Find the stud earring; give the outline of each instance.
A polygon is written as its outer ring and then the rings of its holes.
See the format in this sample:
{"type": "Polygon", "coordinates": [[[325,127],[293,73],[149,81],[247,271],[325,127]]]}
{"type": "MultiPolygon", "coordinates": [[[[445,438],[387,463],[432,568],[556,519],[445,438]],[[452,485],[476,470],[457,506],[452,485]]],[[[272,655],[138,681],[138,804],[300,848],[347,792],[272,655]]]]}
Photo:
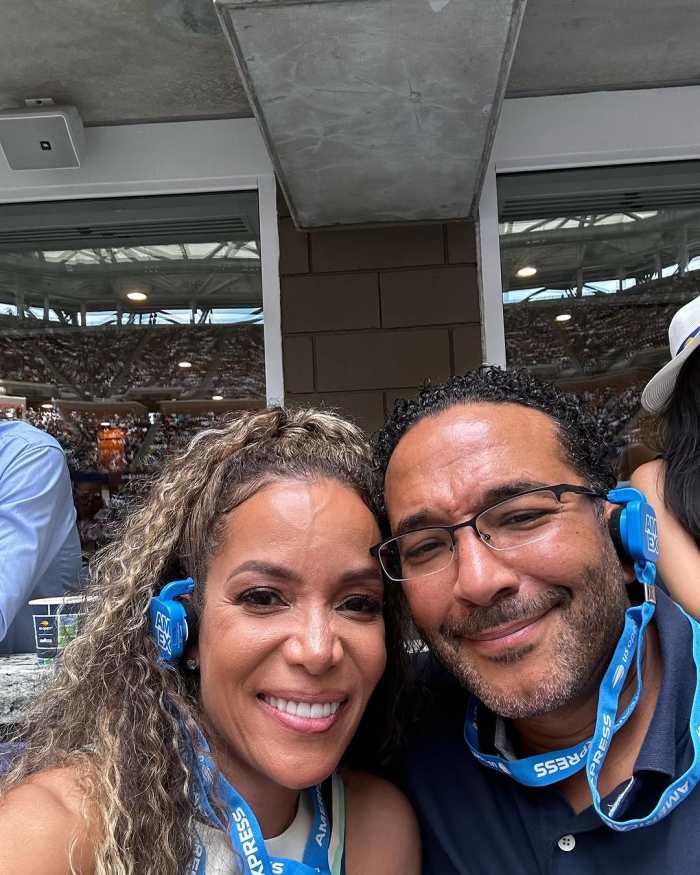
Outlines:
{"type": "Polygon", "coordinates": [[[197,659],[193,658],[188,658],[185,663],[188,670],[191,671],[196,671],[199,666],[197,659]]]}

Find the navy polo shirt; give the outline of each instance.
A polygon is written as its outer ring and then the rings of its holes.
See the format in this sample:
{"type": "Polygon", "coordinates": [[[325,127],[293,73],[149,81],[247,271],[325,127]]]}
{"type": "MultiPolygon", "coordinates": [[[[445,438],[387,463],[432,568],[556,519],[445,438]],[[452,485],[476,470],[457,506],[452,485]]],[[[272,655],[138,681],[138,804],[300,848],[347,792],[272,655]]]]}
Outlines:
{"type": "MultiPolygon", "coordinates": [[[[425,875],[570,875],[615,872],[646,873],[700,873],[700,786],[665,818],[654,825],[620,834],[602,823],[591,806],[577,816],[555,786],[529,789],[505,775],[478,764],[462,738],[467,695],[447,673],[431,664],[429,712],[411,731],[402,766],[404,787],[416,809],[422,832],[425,875]]],[[[690,624],[675,604],[660,591],[654,620],[659,631],[663,677],[655,713],[635,765],[633,777],[603,800],[603,811],[616,802],[615,819],[622,820],[650,814],[664,788],[690,766],[693,753],[689,729],[689,718],[696,681],[690,624]]]]}

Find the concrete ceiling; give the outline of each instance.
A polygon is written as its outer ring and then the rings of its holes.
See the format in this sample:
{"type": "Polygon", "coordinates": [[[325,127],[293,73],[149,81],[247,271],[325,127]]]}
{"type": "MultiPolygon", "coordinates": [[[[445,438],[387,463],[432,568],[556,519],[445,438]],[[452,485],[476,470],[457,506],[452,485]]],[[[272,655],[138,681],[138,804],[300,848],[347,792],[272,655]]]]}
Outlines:
{"type": "Polygon", "coordinates": [[[217,0],[236,60],[295,221],[303,227],[376,222],[441,220],[471,215],[479,190],[525,0],[273,0],[217,0]]]}
{"type": "Polygon", "coordinates": [[[381,222],[441,220],[473,214],[504,89],[509,97],[700,83],[696,41],[700,30],[700,3],[694,0],[527,0],[483,0],[218,0],[244,78],[240,78],[211,0],[0,0],[0,109],[21,106],[24,98],[45,97],[77,106],[86,125],[251,116],[253,106],[298,225],[308,227],[381,222]]]}
{"type": "Polygon", "coordinates": [[[700,62],[698,58],[698,38],[700,34],[700,3],[694,0],[572,0],[528,0],[507,90],[507,97],[519,97],[604,90],[648,88],[700,84],[700,62]]]}
{"type": "Polygon", "coordinates": [[[21,107],[25,98],[51,97],[57,102],[77,106],[85,123],[93,125],[240,116],[252,114],[230,58],[230,53],[210,0],[11,0],[1,0],[0,47],[0,108],[21,107]]]}

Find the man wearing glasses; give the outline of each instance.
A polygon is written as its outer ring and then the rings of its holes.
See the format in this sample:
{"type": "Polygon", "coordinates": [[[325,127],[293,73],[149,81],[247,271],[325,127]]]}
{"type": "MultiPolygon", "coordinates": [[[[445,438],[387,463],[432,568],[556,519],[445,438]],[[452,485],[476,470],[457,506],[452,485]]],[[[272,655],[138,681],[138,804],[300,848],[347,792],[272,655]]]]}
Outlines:
{"type": "Polygon", "coordinates": [[[576,399],[520,373],[487,367],[422,391],[417,400],[398,403],[376,442],[391,537],[374,548],[388,578],[402,588],[416,624],[433,655],[424,677],[424,713],[410,732],[402,772],[423,829],[424,871],[429,875],[611,872],[688,873],[700,870],[700,792],[693,792],[700,777],[700,700],[696,664],[700,657],[700,626],[650,584],[649,565],[629,558],[620,493],[607,494],[615,482],[602,435],[576,399]]]}

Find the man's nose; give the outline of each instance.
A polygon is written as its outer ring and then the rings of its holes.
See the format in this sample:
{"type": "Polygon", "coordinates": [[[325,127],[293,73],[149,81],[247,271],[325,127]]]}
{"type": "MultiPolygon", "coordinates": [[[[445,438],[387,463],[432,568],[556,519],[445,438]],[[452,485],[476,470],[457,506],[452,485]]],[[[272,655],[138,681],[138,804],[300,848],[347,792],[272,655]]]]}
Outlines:
{"type": "Polygon", "coordinates": [[[310,609],[300,614],[297,627],[285,642],[285,654],[288,661],[303,668],[312,675],[320,675],[336,665],[342,660],[343,654],[342,642],[336,631],[332,612],[319,606],[310,609]]]}
{"type": "Polygon", "coordinates": [[[455,580],[453,588],[454,598],[460,601],[481,606],[486,606],[518,591],[519,586],[519,577],[515,565],[511,562],[507,551],[497,551],[485,544],[475,531],[467,529],[456,533],[455,544],[455,580]]]}

